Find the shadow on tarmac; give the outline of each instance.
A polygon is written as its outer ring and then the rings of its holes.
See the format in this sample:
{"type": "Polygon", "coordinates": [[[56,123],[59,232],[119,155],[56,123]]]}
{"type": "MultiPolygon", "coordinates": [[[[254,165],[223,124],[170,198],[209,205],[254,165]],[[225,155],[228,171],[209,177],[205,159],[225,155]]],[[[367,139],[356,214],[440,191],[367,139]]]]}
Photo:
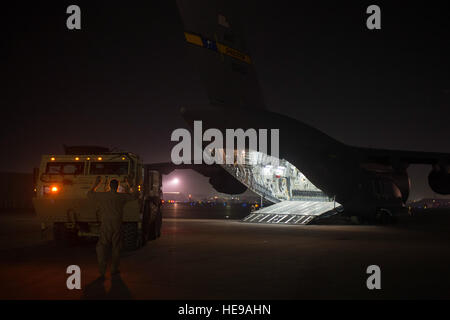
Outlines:
{"type": "Polygon", "coordinates": [[[111,286],[110,290],[106,293],[105,282],[105,277],[99,277],[89,284],[85,286],[83,293],[82,300],[124,300],[133,299],[131,292],[128,287],[123,280],[120,275],[114,275],[111,279],[111,286]]]}
{"type": "Polygon", "coordinates": [[[131,292],[128,287],[123,280],[120,275],[116,275],[112,277],[111,282],[111,288],[107,295],[107,299],[133,299],[131,292]]]}
{"type": "Polygon", "coordinates": [[[105,282],[105,278],[103,277],[99,277],[84,287],[82,299],[85,300],[99,300],[106,299],[106,291],[104,283],[105,282]]]}

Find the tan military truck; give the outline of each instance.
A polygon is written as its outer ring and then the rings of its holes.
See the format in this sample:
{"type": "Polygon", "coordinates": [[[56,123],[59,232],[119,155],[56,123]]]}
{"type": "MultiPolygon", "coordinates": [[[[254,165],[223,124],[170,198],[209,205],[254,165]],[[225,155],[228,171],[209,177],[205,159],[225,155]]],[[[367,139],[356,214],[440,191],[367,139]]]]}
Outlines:
{"type": "MultiPolygon", "coordinates": [[[[91,188],[97,176],[102,176],[102,184],[97,188],[97,192],[109,191],[109,183],[110,179],[117,179],[122,185],[127,177],[132,191],[139,193],[139,198],[129,202],[124,206],[123,227],[123,234],[124,248],[128,250],[136,249],[144,245],[146,241],[156,239],[160,234],[162,219],[160,205],[162,180],[161,175],[158,171],[148,169],[142,162],[137,155],[129,152],[111,152],[108,148],[96,147],[65,147],[65,155],[43,155],[39,169],[35,174],[35,195],[33,203],[37,216],[41,222],[42,231],[52,228],[55,242],[72,242],[79,237],[98,237],[101,220],[97,204],[87,198],[87,193],[91,188]]],[[[124,192],[124,188],[120,185],[118,192],[124,192]]]]}

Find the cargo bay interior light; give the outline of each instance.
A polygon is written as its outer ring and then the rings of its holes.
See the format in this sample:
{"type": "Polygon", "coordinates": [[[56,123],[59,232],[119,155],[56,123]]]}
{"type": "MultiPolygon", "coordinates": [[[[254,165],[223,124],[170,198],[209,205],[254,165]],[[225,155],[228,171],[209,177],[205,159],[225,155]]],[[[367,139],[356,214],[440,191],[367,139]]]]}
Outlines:
{"type": "Polygon", "coordinates": [[[265,199],[275,204],[267,207],[254,207],[258,209],[242,220],[245,222],[288,224],[308,224],[319,216],[328,213],[336,212],[336,208],[340,205],[318,188],[301,172],[293,165],[286,160],[273,157],[260,152],[246,149],[243,164],[236,163],[232,164],[224,164],[222,167],[251,190],[265,199]]]}
{"type": "Polygon", "coordinates": [[[283,201],[293,201],[297,200],[312,201],[330,201],[330,198],[308,180],[294,165],[283,159],[278,159],[260,152],[246,149],[244,157],[244,164],[226,164],[222,165],[228,172],[254,192],[275,203],[283,201]]]}

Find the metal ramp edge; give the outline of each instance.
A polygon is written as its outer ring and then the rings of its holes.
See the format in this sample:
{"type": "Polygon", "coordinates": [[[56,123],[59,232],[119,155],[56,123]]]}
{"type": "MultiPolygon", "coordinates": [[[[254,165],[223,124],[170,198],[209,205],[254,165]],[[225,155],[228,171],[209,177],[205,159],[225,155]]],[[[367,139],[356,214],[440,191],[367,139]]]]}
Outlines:
{"type": "Polygon", "coordinates": [[[316,201],[283,201],[261,209],[250,214],[241,220],[242,222],[251,223],[285,224],[302,225],[310,224],[316,218],[323,215],[331,215],[338,212],[338,209],[343,208],[340,204],[332,202],[316,201]]]}

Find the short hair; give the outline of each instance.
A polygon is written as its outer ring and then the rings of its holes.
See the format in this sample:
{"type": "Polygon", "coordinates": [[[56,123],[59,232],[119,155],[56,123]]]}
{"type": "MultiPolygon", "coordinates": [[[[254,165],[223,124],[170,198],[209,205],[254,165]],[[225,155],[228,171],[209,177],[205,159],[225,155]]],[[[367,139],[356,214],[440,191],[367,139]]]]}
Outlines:
{"type": "Polygon", "coordinates": [[[118,180],[114,179],[113,178],[110,182],[110,186],[111,190],[117,191],[119,184],[118,180]]]}

